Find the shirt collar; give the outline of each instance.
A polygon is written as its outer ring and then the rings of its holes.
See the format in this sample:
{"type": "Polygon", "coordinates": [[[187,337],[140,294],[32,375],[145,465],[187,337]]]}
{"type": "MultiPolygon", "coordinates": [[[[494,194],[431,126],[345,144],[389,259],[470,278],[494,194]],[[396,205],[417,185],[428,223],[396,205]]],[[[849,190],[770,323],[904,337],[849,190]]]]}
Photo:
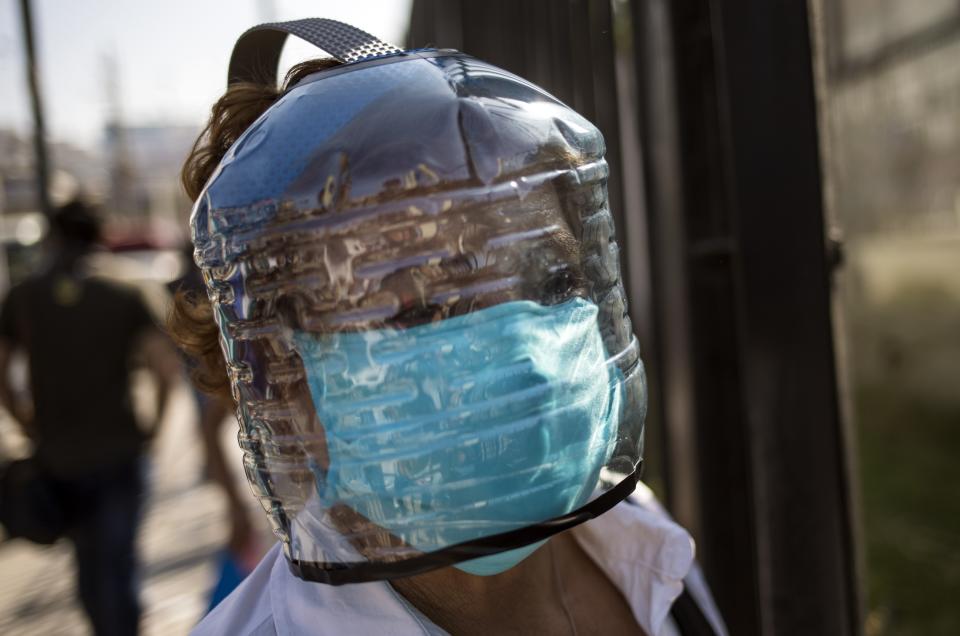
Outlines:
{"type": "MultiPolygon", "coordinates": [[[[659,634],[674,601],[683,590],[683,579],[691,568],[694,557],[694,544],[689,534],[667,516],[646,486],[640,484],[632,496],[603,515],[574,528],[572,532],[578,543],[619,589],[632,609],[635,620],[647,634],[659,634]]],[[[439,631],[435,626],[424,624],[425,618],[409,606],[387,582],[379,582],[334,586],[303,581],[291,573],[282,551],[278,551],[271,573],[270,589],[271,603],[277,631],[280,636],[312,633],[316,631],[318,618],[322,618],[325,633],[362,633],[429,634],[439,631]]]]}
{"type": "Polygon", "coordinates": [[[630,605],[635,619],[647,634],[659,634],[673,603],[683,590],[683,580],[693,565],[695,550],[693,539],[686,530],[672,520],[659,504],[648,487],[640,482],[632,496],[605,514],[572,530],[576,541],[620,590],[630,605]]]}

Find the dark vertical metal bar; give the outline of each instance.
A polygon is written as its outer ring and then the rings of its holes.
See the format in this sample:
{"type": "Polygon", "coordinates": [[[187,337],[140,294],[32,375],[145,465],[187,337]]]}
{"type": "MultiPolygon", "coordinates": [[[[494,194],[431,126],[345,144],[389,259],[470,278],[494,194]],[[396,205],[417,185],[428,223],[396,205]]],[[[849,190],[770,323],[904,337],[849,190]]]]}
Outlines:
{"type": "Polygon", "coordinates": [[[545,17],[549,22],[550,42],[552,67],[550,79],[543,86],[564,103],[573,106],[575,102],[575,89],[572,46],[570,41],[569,22],[569,6],[567,1],[553,1],[548,3],[548,10],[545,17]]]}
{"type": "Polygon", "coordinates": [[[444,0],[439,2],[435,2],[433,7],[435,32],[437,41],[436,46],[443,48],[449,48],[461,50],[463,46],[463,24],[461,10],[461,0],[444,0]]]}
{"type": "Polygon", "coordinates": [[[463,38],[463,51],[469,54],[482,57],[479,52],[485,48],[486,42],[485,34],[486,30],[485,24],[487,16],[486,6],[467,0],[462,4],[463,38]]]}
{"type": "Polygon", "coordinates": [[[406,48],[421,48],[437,44],[431,40],[436,36],[436,25],[431,18],[433,10],[433,0],[416,0],[412,3],[411,10],[411,16],[407,36],[406,48]]]}
{"type": "Polygon", "coordinates": [[[669,485],[665,472],[667,453],[661,404],[660,370],[657,363],[652,294],[652,280],[649,207],[646,202],[645,165],[646,148],[641,144],[639,111],[641,106],[638,88],[637,47],[647,46],[647,39],[638,42],[633,38],[637,19],[633,14],[633,9],[626,0],[613,0],[611,4],[614,35],[614,59],[619,130],[620,166],[624,234],[618,234],[618,242],[621,246],[621,263],[624,268],[629,310],[634,330],[640,342],[642,355],[647,369],[648,407],[645,430],[644,481],[663,498],[668,492],[669,485]]]}
{"type": "MultiPolygon", "coordinates": [[[[828,263],[831,276],[833,329],[835,349],[838,401],[841,424],[841,450],[844,454],[842,465],[846,472],[848,499],[847,521],[852,542],[851,549],[856,582],[853,589],[857,618],[866,616],[864,601],[865,565],[862,493],[860,478],[858,443],[855,427],[848,343],[844,337],[847,332],[842,289],[836,278],[837,271],[843,264],[843,238],[836,200],[836,179],[843,171],[838,169],[837,160],[830,143],[828,105],[832,86],[830,80],[836,76],[830,67],[841,68],[835,60],[841,55],[842,24],[830,25],[831,18],[825,6],[835,4],[815,1],[810,3],[811,37],[813,50],[815,89],[821,110],[818,114],[824,200],[824,217],[826,226],[828,263]]],[[[843,12],[835,10],[839,20],[843,12]]],[[[955,1],[960,9],[960,0],[955,1]]]]}
{"type": "MultiPolygon", "coordinates": [[[[609,203],[618,238],[626,236],[625,229],[622,184],[623,175],[621,158],[619,114],[617,96],[615,50],[612,7],[609,0],[602,0],[587,3],[587,35],[589,39],[589,56],[591,93],[593,98],[593,121],[603,133],[606,145],[606,159],[610,168],[608,183],[609,203]]],[[[630,289],[630,271],[624,267],[621,272],[625,289],[630,289]]]]}
{"type": "Polygon", "coordinates": [[[26,73],[31,100],[31,107],[34,124],[33,136],[37,179],[37,193],[41,210],[48,215],[52,213],[52,208],[49,195],[49,167],[46,140],[45,122],[43,113],[41,93],[38,76],[38,67],[35,50],[35,42],[33,21],[30,0],[21,0],[20,4],[25,51],[26,73]]]}
{"type": "Polygon", "coordinates": [[[522,23],[529,26],[535,30],[536,36],[520,38],[524,49],[525,67],[525,77],[543,86],[549,84],[551,75],[550,44],[551,35],[548,21],[546,20],[547,10],[545,3],[553,0],[530,0],[518,3],[522,11],[522,23]]]}
{"type": "Polygon", "coordinates": [[[515,73],[523,77],[530,77],[530,62],[527,58],[524,41],[528,39],[536,40],[541,35],[538,22],[524,22],[523,0],[519,2],[515,0],[501,0],[499,20],[499,24],[495,25],[492,32],[502,37],[500,44],[505,56],[509,61],[509,68],[515,73]]]}
{"type": "Polygon", "coordinates": [[[739,248],[738,276],[743,402],[750,436],[757,529],[764,632],[777,634],[852,633],[859,632],[849,497],[838,401],[830,307],[830,290],[808,11],[805,3],[750,2],[725,4],[711,0],[711,19],[720,72],[717,83],[728,189],[727,204],[733,213],[739,248]]]}
{"type": "Polygon", "coordinates": [[[670,490],[677,510],[695,509],[700,521],[694,526],[707,574],[732,634],[842,634],[859,632],[849,501],[835,371],[809,26],[805,3],[774,3],[758,0],[727,4],[716,0],[636,0],[632,6],[649,20],[637,38],[666,32],[671,41],[646,53],[640,80],[646,91],[643,129],[650,152],[646,178],[653,207],[652,239],[665,414],[670,425],[672,469],[670,490]],[[679,473],[694,465],[699,472],[694,491],[676,488],[679,473]]]}
{"type": "Polygon", "coordinates": [[[571,52],[571,73],[573,80],[574,95],[573,100],[569,105],[590,121],[595,121],[596,117],[593,84],[593,70],[591,62],[590,28],[588,0],[568,0],[569,14],[566,26],[570,34],[569,45],[571,52]]]}
{"type": "MultiPolygon", "coordinates": [[[[693,392],[694,359],[691,349],[691,311],[684,211],[687,201],[684,183],[680,112],[678,101],[680,74],[671,25],[670,0],[631,0],[635,65],[637,73],[640,136],[644,145],[644,178],[648,209],[648,247],[651,264],[651,293],[654,336],[647,354],[657,372],[650,375],[651,411],[659,415],[663,423],[665,454],[663,469],[669,507],[674,515],[695,536],[710,580],[724,581],[709,563],[702,530],[696,405],[693,392]]],[[[729,597],[747,594],[753,607],[749,583],[739,578],[736,589],[715,589],[721,608],[727,613],[734,604],[729,597]]],[[[743,561],[741,569],[748,574],[754,571],[749,561],[743,561]]]]}
{"type": "MultiPolygon", "coordinates": [[[[758,532],[754,521],[764,503],[755,498],[750,433],[747,423],[743,370],[740,364],[740,319],[736,302],[738,292],[734,261],[739,248],[732,227],[734,212],[727,203],[729,185],[722,142],[724,121],[718,101],[717,59],[711,18],[706,0],[679,0],[667,5],[667,24],[671,37],[676,104],[679,180],[683,201],[680,207],[682,217],[683,245],[661,245],[662,250],[679,249],[684,260],[686,307],[689,332],[684,349],[690,357],[685,387],[671,389],[674,399],[686,393],[692,403],[684,407],[693,418],[682,442],[693,446],[685,451],[696,466],[695,500],[686,507],[697,506],[700,555],[732,633],[765,634],[762,622],[762,601],[759,592],[764,583],[757,556],[758,532]]],[[[689,463],[674,470],[674,475],[691,467],[689,463]]],[[[670,331],[671,323],[663,323],[662,328],[670,331]]]]}

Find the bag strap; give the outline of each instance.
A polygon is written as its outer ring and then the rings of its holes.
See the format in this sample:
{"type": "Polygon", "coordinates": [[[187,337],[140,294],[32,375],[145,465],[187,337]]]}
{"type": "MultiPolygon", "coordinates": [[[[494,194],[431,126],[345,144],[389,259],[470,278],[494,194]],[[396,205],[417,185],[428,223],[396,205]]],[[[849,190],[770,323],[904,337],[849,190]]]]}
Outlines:
{"type": "Polygon", "coordinates": [[[277,82],[277,70],[283,46],[288,35],[294,35],[321,49],[342,63],[352,63],[379,56],[402,53],[403,49],[382,41],[367,32],[336,20],[321,18],[307,18],[293,21],[266,23],[252,27],[242,34],[234,46],[228,70],[228,84],[244,81],[265,82],[272,85],[277,82]]]}
{"type": "Polygon", "coordinates": [[[698,602],[685,587],[671,607],[670,612],[682,636],[719,636],[698,602]]]}

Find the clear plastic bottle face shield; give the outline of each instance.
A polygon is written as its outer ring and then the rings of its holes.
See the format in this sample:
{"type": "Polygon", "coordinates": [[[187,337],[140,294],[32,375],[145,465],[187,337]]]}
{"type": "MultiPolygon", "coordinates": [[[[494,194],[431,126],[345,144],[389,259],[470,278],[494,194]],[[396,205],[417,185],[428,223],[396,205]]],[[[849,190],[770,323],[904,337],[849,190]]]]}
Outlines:
{"type": "Polygon", "coordinates": [[[269,516],[294,572],[305,579],[333,584],[397,578],[452,564],[474,574],[495,574],[517,563],[551,535],[595,517],[629,495],[639,475],[646,404],[645,375],[627,312],[607,195],[603,137],[593,125],[534,84],[459,52],[372,49],[375,57],[351,56],[339,33],[381,46],[374,38],[333,21],[308,20],[256,28],[239,40],[230,78],[242,78],[237,61],[253,37],[269,36],[277,56],[287,31],[305,38],[347,63],[304,78],[252,125],[227,153],[195,205],[191,221],[193,239],[218,324],[237,409],[246,475],[269,516]]]}

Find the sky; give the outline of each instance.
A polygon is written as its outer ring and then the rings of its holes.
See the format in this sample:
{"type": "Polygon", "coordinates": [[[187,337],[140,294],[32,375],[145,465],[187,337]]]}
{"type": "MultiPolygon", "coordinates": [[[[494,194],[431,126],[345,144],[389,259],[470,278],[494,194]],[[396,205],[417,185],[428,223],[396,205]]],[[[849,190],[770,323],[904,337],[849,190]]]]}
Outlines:
{"type": "MultiPolygon", "coordinates": [[[[40,77],[49,138],[93,149],[102,141],[103,124],[108,114],[108,59],[114,58],[123,121],[129,125],[203,125],[210,106],[224,90],[228,60],[235,40],[248,27],[265,21],[315,17],[335,18],[368,31],[383,40],[402,46],[408,23],[411,0],[167,0],[32,0],[40,77]]],[[[0,0],[0,128],[12,128],[27,136],[32,128],[24,69],[19,0],[0,0]]],[[[290,37],[280,64],[283,69],[302,59],[319,56],[317,48],[290,37]]]]}

